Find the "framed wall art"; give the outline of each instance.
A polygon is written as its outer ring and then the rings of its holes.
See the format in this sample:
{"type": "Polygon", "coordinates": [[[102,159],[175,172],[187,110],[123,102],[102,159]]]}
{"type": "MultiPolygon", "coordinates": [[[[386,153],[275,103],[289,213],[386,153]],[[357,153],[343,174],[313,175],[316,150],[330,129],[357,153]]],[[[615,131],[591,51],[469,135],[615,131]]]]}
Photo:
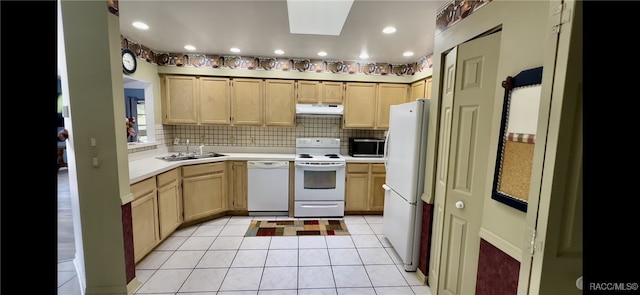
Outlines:
{"type": "Polygon", "coordinates": [[[498,148],[492,195],[493,199],[526,213],[528,202],[532,167],[541,91],[542,67],[538,67],[523,71],[513,77],[509,76],[502,82],[502,86],[505,90],[498,148]]]}

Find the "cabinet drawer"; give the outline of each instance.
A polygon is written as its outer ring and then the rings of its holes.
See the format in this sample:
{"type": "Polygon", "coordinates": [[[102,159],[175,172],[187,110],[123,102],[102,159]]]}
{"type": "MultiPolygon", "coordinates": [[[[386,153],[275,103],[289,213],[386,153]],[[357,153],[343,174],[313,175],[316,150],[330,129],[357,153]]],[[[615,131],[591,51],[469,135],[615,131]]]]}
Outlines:
{"type": "Polygon", "coordinates": [[[131,192],[134,196],[134,200],[147,194],[152,191],[156,189],[156,177],[152,177],[138,182],[131,185],[131,192]]]}
{"type": "Polygon", "coordinates": [[[184,178],[198,175],[215,173],[220,172],[224,172],[225,168],[225,162],[216,162],[218,163],[199,164],[188,166],[182,167],[182,174],[184,178]]]}
{"type": "Polygon", "coordinates": [[[369,169],[369,164],[347,164],[347,173],[368,173],[369,169]]]}
{"type": "Polygon", "coordinates": [[[180,170],[178,169],[174,169],[157,175],[157,186],[160,187],[170,183],[179,178],[180,174],[180,170]]]}
{"type": "Polygon", "coordinates": [[[384,165],[385,164],[372,164],[372,173],[386,173],[386,169],[384,165]]]}

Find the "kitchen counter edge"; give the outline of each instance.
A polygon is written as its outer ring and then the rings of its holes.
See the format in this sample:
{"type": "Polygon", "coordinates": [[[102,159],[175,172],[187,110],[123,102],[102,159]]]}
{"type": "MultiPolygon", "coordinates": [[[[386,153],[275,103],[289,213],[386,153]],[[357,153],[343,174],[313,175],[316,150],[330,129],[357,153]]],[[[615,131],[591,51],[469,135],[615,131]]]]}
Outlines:
{"type": "MultiPolygon", "coordinates": [[[[225,156],[211,158],[187,160],[170,162],[155,158],[161,155],[150,156],[140,159],[129,161],[129,171],[130,185],[178,167],[197,164],[210,163],[224,161],[244,161],[261,160],[265,161],[274,160],[279,160],[294,161],[296,154],[281,154],[259,153],[224,153],[225,156]]],[[[384,163],[384,158],[354,157],[347,155],[343,155],[347,163],[355,162],[374,163],[384,163]]]]}

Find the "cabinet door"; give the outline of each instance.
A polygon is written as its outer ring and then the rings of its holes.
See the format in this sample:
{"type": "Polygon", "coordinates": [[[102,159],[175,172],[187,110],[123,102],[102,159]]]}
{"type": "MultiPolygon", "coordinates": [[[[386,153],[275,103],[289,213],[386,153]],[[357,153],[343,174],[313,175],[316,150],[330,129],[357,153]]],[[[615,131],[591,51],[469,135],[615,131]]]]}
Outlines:
{"type": "Polygon", "coordinates": [[[431,98],[432,90],[432,77],[430,77],[426,79],[425,84],[426,84],[425,89],[425,98],[431,98]]]}
{"type": "Polygon", "coordinates": [[[296,99],[298,103],[311,104],[318,104],[320,96],[320,81],[312,81],[298,80],[296,83],[296,99]]]}
{"type": "Polygon", "coordinates": [[[188,221],[195,220],[213,215],[222,212],[227,209],[226,202],[225,167],[225,162],[219,162],[217,163],[203,164],[186,166],[182,168],[183,180],[183,202],[184,222],[188,221]]]}
{"type": "Polygon", "coordinates": [[[160,240],[163,240],[174,232],[174,230],[182,223],[182,195],[180,187],[180,169],[173,169],[156,176],[158,185],[158,214],[159,224],[160,240]]]}
{"type": "Polygon", "coordinates": [[[347,170],[345,192],[345,211],[366,211],[367,209],[369,196],[369,164],[357,164],[349,163],[347,166],[347,170]]]}
{"type": "Polygon", "coordinates": [[[247,190],[247,161],[233,161],[229,163],[230,168],[229,187],[229,194],[228,194],[230,202],[229,206],[230,210],[248,210],[247,203],[248,199],[247,190]]]}
{"type": "Polygon", "coordinates": [[[408,87],[406,84],[384,83],[380,83],[378,86],[378,99],[376,117],[376,129],[389,129],[389,124],[390,106],[403,103],[408,102],[408,87]]]}
{"type": "Polygon", "coordinates": [[[321,84],[321,102],[324,104],[343,104],[344,95],[345,87],[343,82],[339,82],[323,81],[321,84]]]}
{"type": "Polygon", "coordinates": [[[355,128],[372,129],[375,125],[376,99],[377,91],[377,84],[373,83],[346,83],[345,102],[344,100],[343,128],[355,128]]]}
{"type": "Polygon", "coordinates": [[[230,80],[226,78],[199,77],[199,104],[200,123],[205,124],[221,124],[226,125],[230,124],[231,111],[230,90],[230,80]]]}
{"type": "Polygon", "coordinates": [[[165,76],[164,80],[164,124],[198,124],[197,114],[197,96],[196,77],[190,76],[165,76]]]}
{"type": "Polygon", "coordinates": [[[418,98],[424,98],[425,96],[426,83],[425,80],[421,80],[415,82],[411,84],[410,96],[409,101],[413,101],[417,99],[418,98]]]}
{"type": "Polygon", "coordinates": [[[295,81],[291,80],[265,80],[265,97],[264,101],[265,117],[265,126],[273,126],[290,127],[294,126],[295,112],[295,94],[294,96],[295,81]]]}
{"type": "Polygon", "coordinates": [[[160,243],[160,238],[159,238],[156,191],[155,189],[140,197],[131,202],[134,255],[135,263],[139,261],[156,246],[160,243]]]}
{"type": "Polygon", "coordinates": [[[384,164],[371,164],[371,179],[370,183],[371,185],[370,189],[369,210],[372,211],[384,211],[384,202],[385,192],[382,186],[385,182],[386,176],[384,164]]]}
{"type": "Polygon", "coordinates": [[[235,125],[263,125],[263,81],[259,79],[232,79],[232,117],[231,122],[235,125]]]}

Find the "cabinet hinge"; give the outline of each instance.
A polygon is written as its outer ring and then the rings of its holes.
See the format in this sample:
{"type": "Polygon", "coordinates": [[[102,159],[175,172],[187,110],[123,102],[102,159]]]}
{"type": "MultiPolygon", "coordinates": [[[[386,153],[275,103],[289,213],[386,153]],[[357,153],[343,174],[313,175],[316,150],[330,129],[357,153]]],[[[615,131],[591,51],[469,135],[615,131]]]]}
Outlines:
{"type": "Polygon", "coordinates": [[[555,33],[556,34],[560,33],[561,27],[564,24],[570,21],[571,19],[572,13],[571,9],[566,8],[566,3],[562,3],[557,6],[552,13],[552,19],[557,19],[556,23],[551,27],[551,33],[555,33]]]}

